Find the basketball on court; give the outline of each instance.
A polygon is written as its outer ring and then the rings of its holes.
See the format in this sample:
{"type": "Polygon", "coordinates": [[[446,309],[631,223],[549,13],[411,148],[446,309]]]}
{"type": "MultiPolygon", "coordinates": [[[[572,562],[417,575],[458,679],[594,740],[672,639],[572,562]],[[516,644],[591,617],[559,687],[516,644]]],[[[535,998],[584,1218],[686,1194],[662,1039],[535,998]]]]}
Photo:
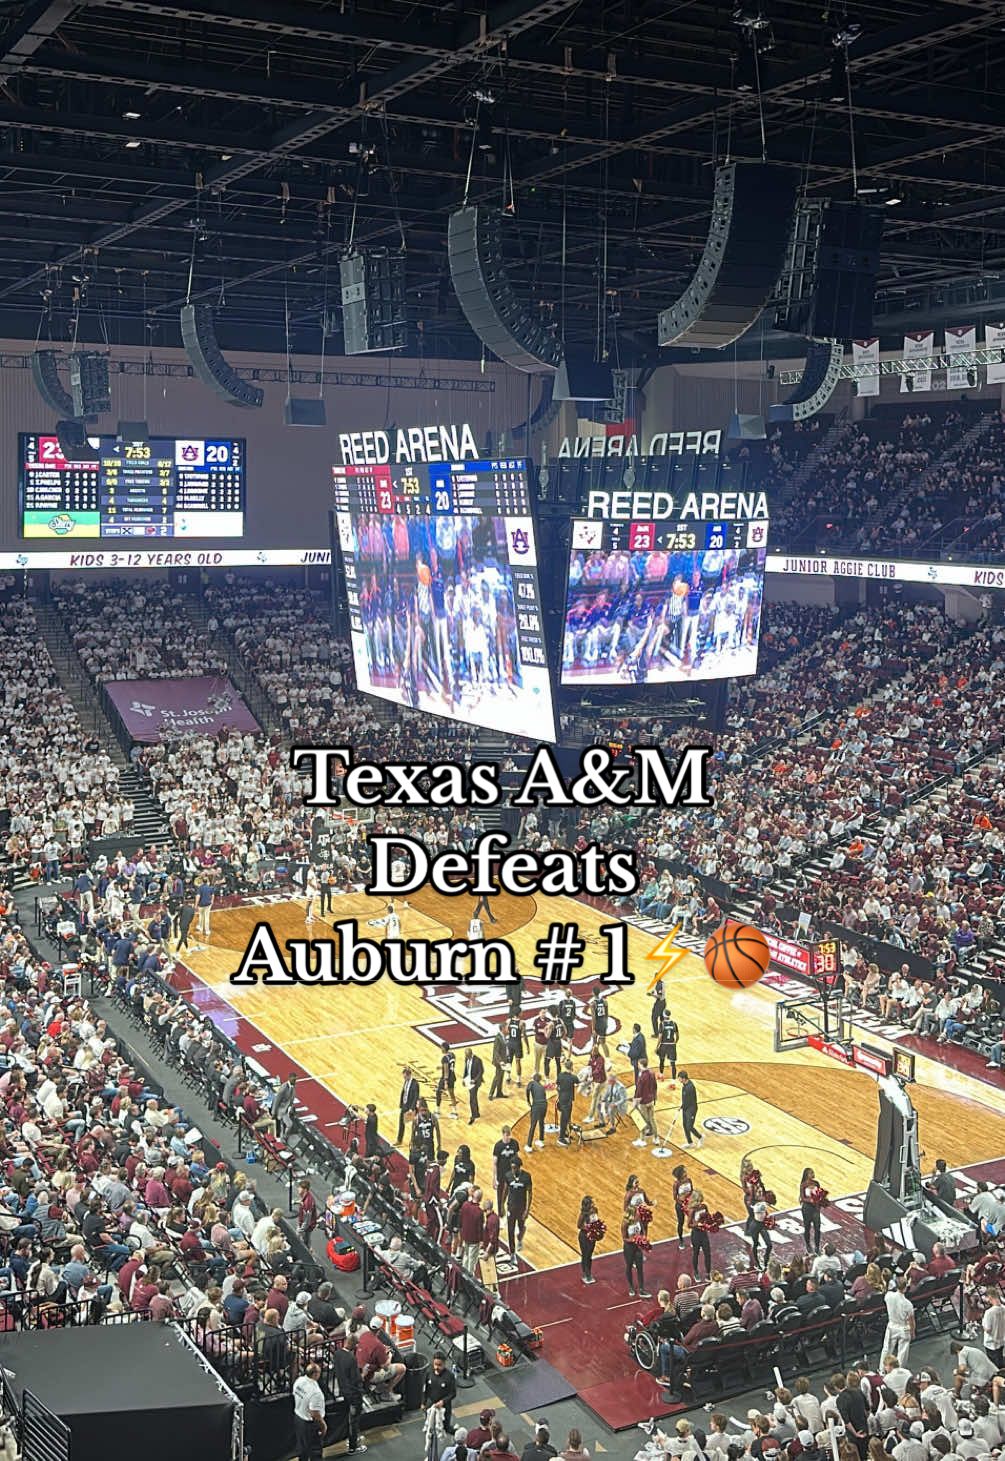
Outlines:
{"type": "Polygon", "coordinates": [[[767,941],[760,931],[749,925],[726,922],[708,938],[704,952],[705,965],[713,979],[720,984],[729,987],[747,987],[759,981],[767,971],[771,956],[767,941]]]}

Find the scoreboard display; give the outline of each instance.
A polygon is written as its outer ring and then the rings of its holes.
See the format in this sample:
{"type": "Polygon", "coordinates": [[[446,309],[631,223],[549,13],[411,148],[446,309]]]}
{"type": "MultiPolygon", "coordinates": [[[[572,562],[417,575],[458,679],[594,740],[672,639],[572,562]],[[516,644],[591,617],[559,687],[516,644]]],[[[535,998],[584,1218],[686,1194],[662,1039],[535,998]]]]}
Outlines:
{"type": "Polygon", "coordinates": [[[538,740],[554,740],[555,725],[539,587],[536,537],[525,461],[521,458],[454,462],[332,466],[333,505],[345,579],[357,684],[361,690],[403,705],[538,740]]]}
{"type": "Polygon", "coordinates": [[[561,684],[568,686],[685,682],[755,674],[769,522],[764,518],[727,519],[724,515],[715,518],[583,517],[572,520],[562,652],[561,684]]]}
{"type": "Polygon", "coordinates": [[[19,440],[19,494],[22,537],[34,539],[99,539],[240,537],[244,534],[246,445],[244,439],[187,439],[156,437],[134,443],[109,436],[91,438],[98,458],[89,462],[66,461],[55,435],[21,433],[19,440]]]}

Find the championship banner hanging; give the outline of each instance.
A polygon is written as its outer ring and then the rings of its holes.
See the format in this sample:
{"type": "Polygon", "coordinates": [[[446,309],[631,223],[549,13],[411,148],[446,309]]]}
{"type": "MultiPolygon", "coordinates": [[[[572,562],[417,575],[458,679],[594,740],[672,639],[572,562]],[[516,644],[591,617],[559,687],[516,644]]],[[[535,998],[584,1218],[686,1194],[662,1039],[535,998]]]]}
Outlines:
{"type": "MultiPolygon", "coordinates": [[[[990,348],[996,348],[1005,349],[1005,324],[985,324],[985,347],[990,348]]],[[[988,364],[986,368],[986,379],[988,384],[998,384],[1005,383],[1005,359],[1000,363],[988,364]]]]}
{"type": "MultiPolygon", "coordinates": [[[[976,347],[976,326],[972,325],[945,328],[945,351],[950,357],[969,352],[973,352],[976,347]]],[[[975,387],[978,383],[977,368],[972,364],[968,366],[950,365],[947,371],[947,390],[963,390],[975,387]]]]}
{"type": "Polygon", "coordinates": [[[874,397],[880,395],[879,358],[879,337],[864,340],[856,340],[852,342],[852,357],[854,366],[876,365],[877,369],[876,374],[859,379],[856,384],[857,395],[861,397],[874,397]]]}
{"type": "MultiPolygon", "coordinates": [[[[923,332],[916,332],[905,335],[903,353],[906,361],[915,357],[920,360],[931,357],[934,352],[934,332],[930,330],[923,332]]],[[[901,376],[900,393],[915,392],[929,392],[932,388],[932,372],[930,366],[920,366],[917,373],[901,376]]]]}
{"type": "Polygon", "coordinates": [[[260,727],[231,681],[218,675],[150,680],[109,681],[104,688],[126,731],[135,742],[156,743],[168,737],[186,734],[215,735],[226,729],[258,734],[260,727]]]}

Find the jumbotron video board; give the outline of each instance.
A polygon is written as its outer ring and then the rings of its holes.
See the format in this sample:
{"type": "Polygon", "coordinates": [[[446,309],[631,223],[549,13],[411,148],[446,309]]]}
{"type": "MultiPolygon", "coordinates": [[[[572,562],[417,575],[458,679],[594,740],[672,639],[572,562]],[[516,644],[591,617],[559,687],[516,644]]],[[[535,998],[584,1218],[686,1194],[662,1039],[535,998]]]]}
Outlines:
{"type": "Polygon", "coordinates": [[[751,675],[756,672],[768,531],[767,516],[751,516],[754,510],[764,511],[762,495],[731,492],[689,493],[679,502],[670,493],[590,492],[590,513],[573,519],[561,653],[561,685],[570,686],[689,682],[751,675]]]}
{"type": "Polygon", "coordinates": [[[98,455],[96,461],[66,461],[56,435],[22,433],[19,437],[19,497],[22,537],[33,540],[242,537],[244,533],[246,445],[244,439],[186,439],[155,437],[131,443],[110,435],[90,439],[98,455]]]}
{"type": "Polygon", "coordinates": [[[544,741],[555,740],[555,721],[542,618],[536,541],[525,460],[512,459],[341,465],[332,468],[335,517],[346,582],[352,650],[359,689],[393,702],[491,729],[544,741]]]}

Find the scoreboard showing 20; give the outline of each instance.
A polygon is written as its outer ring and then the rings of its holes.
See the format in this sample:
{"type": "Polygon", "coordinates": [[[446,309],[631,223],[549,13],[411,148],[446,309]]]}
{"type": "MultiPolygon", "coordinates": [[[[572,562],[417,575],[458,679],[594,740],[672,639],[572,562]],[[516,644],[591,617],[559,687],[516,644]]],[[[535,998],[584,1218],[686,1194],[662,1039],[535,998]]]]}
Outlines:
{"type": "Polygon", "coordinates": [[[23,538],[184,538],[241,537],[244,532],[246,451],[244,439],[204,439],[155,437],[132,442],[113,437],[94,438],[95,461],[66,461],[55,435],[22,433],[20,437],[19,482],[23,538]]]}

